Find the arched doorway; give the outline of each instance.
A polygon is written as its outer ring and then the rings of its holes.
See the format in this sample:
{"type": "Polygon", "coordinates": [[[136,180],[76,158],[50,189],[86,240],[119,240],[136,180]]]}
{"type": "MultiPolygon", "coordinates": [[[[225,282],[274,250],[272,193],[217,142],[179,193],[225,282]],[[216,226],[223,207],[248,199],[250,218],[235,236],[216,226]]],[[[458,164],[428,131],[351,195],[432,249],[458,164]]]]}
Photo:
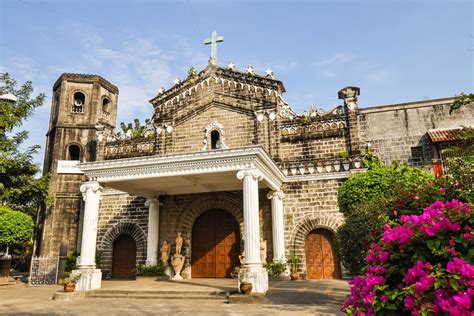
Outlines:
{"type": "Polygon", "coordinates": [[[199,216],[195,222],[192,231],[192,278],[201,277],[218,278],[229,277],[233,269],[238,263],[238,257],[240,253],[240,237],[239,226],[233,215],[226,211],[218,209],[213,209],[206,212],[199,216]]]}
{"type": "Polygon", "coordinates": [[[341,279],[341,270],[339,258],[334,247],[333,234],[327,230],[323,229],[317,229],[310,232],[305,239],[305,249],[307,273],[307,279],[341,279]]]}
{"type": "Polygon", "coordinates": [[[134,240],[131,236],[125,234],[120,236],[114,241],[113,246],[112,276],[112,278],[117,279],[128,279],[133,280],[137,277],[135,276],[136,260],[136,244],[134,240]]]}

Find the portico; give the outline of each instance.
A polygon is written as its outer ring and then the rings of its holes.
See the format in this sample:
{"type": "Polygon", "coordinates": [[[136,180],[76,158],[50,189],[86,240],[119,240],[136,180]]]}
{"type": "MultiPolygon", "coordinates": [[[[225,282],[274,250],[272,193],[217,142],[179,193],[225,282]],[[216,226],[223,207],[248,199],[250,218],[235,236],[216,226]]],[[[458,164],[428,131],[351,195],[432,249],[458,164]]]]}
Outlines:
{"type": "MultiPolygon", "coordinates": [[[[268,290],[268,277],[260,258],[260,248],[261,228],[259,216],[259,190],[265,189],[269,191],[267,197],[271,200],[273,252],[275,260],[285,261],[285,253],[283,215],[283,195],[281,188],[285,176],[260,146],[252,146],[242,148],[217,150],[194,153],[121,159],[80,164],[80,168],[90,180],[82,184],[81,189],[84,194],[85,203],[82,248],[79,270],[94,269],[96,244],[97,222],[99,211],[100,188],[104,187],[147,198],[146,205],[149,209],[148,218],[147,253],[146,263],[150,265],[156,264],[158,257],[158,247],[160,211],[166,212],[166,209],[160,210],[159,196],[169,196],[182,194],[231,191],[242,191],[243,236],[245,264],[249,269],[249,279],[253,284],[254,292],[263,293],[268,290]]],[[[80,284],[79,290],[88,290],[101,285],[80,284]]]]}

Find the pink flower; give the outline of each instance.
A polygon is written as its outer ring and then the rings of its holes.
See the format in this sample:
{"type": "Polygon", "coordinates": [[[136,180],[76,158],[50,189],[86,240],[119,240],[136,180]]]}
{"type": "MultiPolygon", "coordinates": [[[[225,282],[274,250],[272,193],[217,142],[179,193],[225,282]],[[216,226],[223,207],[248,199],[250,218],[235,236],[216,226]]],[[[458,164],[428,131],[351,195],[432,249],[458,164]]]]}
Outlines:
{"type": "Polygon", "coordinates": [[[413,307],[414,301],[414,297],[412,296],[406,296],[404,302],[404,304],[405,308],[410,309],[414,308],[413,307]]]}
{"type": "Polygon", "coordinates": [[[446,189],[444,188],[442,188],[439,190],[440,194],[444,195],[446,191],[446,189]]]}

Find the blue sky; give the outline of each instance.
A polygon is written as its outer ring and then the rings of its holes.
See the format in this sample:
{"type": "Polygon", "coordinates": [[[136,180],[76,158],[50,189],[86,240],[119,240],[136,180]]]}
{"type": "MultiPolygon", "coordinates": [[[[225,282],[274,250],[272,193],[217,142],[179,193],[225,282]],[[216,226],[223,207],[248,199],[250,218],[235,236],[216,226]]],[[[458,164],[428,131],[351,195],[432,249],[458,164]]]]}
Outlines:
{"type": "MultiPolygon", "coordinates": [[[[100,75],[120,87],[118,123],[137,117],[143,119],[151,116],[152,108],[148,100],[154,96],[160,86],[170,87],[175,77],[184,78],[191,64],[199,70],[206,65],[211,48],[202,43],[214,29],[224,36],[224,42],[219,44],[218,54],[220,66],[234,61],[238,69],[244,69],[251,63],[260,74],[269,66],[284,83],[287,91],[284,97],[298,113],[313,105],[327,109],[338,105],[337,91],[344,86],[353,85],[361,87],[360,106],[363,107],[452,96],[462,91],[472,91],[474,67],[474,39],[473,6],[471,1],[440,1],[436,0],[404,1],[202,1],[195,0],[175,1],[137,0],[133,1],[0,0],[0,72],[8,71],[20,82],[32,80],[37,92],[46,92],[48,100],[23,127],[31,132],[28,144],[40,144],[44,147],[49,117],[51,88],[62,72],[92,73],[100,75]]],[[[34,159],[41,164],[45,152],[41,151],[34,159]]]]}

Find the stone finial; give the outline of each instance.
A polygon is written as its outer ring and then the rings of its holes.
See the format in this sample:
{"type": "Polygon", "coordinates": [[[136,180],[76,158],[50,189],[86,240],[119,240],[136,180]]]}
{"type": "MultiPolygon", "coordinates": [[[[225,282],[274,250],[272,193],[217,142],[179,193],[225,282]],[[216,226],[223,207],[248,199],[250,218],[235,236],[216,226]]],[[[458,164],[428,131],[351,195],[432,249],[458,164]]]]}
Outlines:
{"type": "Polygon", "coordinates": [[[338,98],[344,100],[344,105],[348,107],[350,111],[355,111],[358,107],[358,97],[360,94],[360,87],[349,86],[342,89],[338,92],[338,98]]]}
{"type": "Polygon", "coordinates": [[[251,65],[250,65],[246,68],[246,72],[250,74],[254,74],[255,72],[255,70],[253,66],[251,65]]]}
{"type": "Polygon", "coordinates": [[[173,82],[175,86],[176,85],[178,84],[181,83],[181,79],[177,77],[178,78],[175,78],[173,82]]]}
{"type": "Polygon", "coordinates": [[[230,70],[235,70],[236,66],[234,63],[230,62],[227,66],[227,69],[230,70]]]}
{"type": "Polygon", "coordinates": [[[158,95],[159,95],[165,92],[165,88],[164,87],[160,87],[158,91],[158,95]]]}
{"type": "Polygon", "coordinates": [[[274,74],[272,69],[268,68],[267,68],[266,72],[265,70],[266,77],[269,77],[273,79],[274,78],[274,74]]]}

